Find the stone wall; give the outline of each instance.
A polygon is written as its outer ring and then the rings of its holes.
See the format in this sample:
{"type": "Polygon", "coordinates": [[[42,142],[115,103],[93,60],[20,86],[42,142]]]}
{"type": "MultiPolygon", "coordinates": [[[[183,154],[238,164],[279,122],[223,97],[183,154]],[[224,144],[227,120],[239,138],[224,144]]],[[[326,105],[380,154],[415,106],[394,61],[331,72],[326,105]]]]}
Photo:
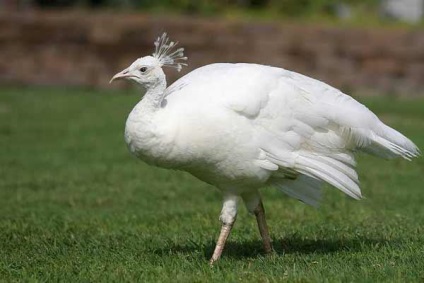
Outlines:
{"type": "MultiPolygon", "coordinates": [[[[107,87],[111,76],[130,64],[135,58],[152,53],[154,39],[165,30],[186,49],[186,54],[189,58],[189,67],[184,70],[182,74],[202,65],[215,62],[253,62],[272,65],[300,72],[325,81],[346,91],[359,91],[368,90],[384,93],[423,93],[424,79],[424,30],[398,29],[368,29],[288,24],[263,23],[212,19],[201,19],[185,17],[161,17],[136,14],[128,14],[80,12],[39,12],[23,14],[0,15],[0,84],[63,85],[107,87]]],[[[170,82],[182,75],[173,70],[167,70],[170,82]]],[[[128,84],[117,84],[118,87],[124,87],[128,84]]]]}

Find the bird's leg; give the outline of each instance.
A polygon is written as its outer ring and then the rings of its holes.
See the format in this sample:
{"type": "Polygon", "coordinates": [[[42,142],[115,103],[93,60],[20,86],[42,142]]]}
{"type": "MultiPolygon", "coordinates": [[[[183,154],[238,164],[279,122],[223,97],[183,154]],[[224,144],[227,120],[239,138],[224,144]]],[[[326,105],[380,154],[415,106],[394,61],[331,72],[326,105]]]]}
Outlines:
{"type": "Polygon", "coordinates": [[[271,240],[268,229],[265,216],[265,212],[261,198],[259,192],[255,191],[254,193],[244,194],[242,197],[249,212],[254,214],[256,218],[261,237],[262,237],[265,253],[270,254],[273,250],[271,240]]]}
{"type": "Polygon", "coordinates": [[[265,253],[270,254],[273,250],[267,224],[266,221],[265,212],[262,201],[261,199],[258,205],[254,211],[254,213],[256,217],[257,222],[261,237],[262,237],[265,253]]]}
{"type": "Polygon", "coordinates": [[[220,220],[222,224],[221,230],[214,252],[210,260],[210,264],[213,265],[215,261],[216,261],[220,258],[226,242],[234,223],[236,219],[237,211],[237,197],[232,195],[228,195],[224,197],[224,201],[223,206],[220,217],[220,220]]]}
{"type": "Polygon", "coordinates": [[[222,224],[221,230],[215,249],[213,254],[210,260],[210,264],[213,265],[215,261],[216,261],[220,258],[222,253],[227,239],[229,235],[232,228],[233,223],[229,224],[222,224]]]}

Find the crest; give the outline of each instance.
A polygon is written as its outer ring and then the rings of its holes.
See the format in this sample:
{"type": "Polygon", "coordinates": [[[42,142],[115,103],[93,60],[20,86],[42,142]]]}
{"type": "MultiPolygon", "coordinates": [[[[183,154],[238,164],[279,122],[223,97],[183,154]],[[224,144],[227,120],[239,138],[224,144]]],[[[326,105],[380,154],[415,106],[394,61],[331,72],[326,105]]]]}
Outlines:
{"type": "Polygon", "coordinates": [[[182,67],[188,64],[184,62],[189,58],[184,57],[184,48],[181,47],[176,49],[178,42],[170,41],[166,33],[163,33],[162,36],[158,37],[154,43],[155,47],[155,51],[152,55],[160,62],[161,66],[165,66],[172,67],[177,69],[177,71],[181,71],[182,67]]]}

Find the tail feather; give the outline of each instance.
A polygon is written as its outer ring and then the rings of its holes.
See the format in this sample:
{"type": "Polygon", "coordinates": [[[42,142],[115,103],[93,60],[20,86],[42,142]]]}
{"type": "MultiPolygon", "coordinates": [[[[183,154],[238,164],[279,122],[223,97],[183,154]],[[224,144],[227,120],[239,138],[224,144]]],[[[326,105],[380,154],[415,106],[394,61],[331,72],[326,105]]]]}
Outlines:
{"type": "Polygon", "coordinates": [[[318,158],[314,155],[306,155],[298,157],[296,166],[297,170],[302,173],[311,177],[323,180],[337,188],[353,198],[357,199],[361,199],[361,193],[360,189],[358,185],[359,181],[355,172],[356,177],[350,176],[337,168],[341,164],[333,159],[328,157],[327,161],[331,164],[327,164],[321,161],[319,157],[318,158]]]}
{"type": "MultiPolygon", "coordinates": [[[[332,156],[331,157],[327,156],[317,156],[316,159],[324,163],[329,166],[330,166],[344,174],[350,179],[357,183],[359,183],[358,178],[358,176],[354,168],[354,164],[348,163],[338,160],[332,156]]],[[[354,160],[353,157],[352,160],[354,160]]]]}
{"type": "Polygon", "coordinates": [[[295,180],[289,179],[276,178],[272,179],[271,184],[276,187],[289,196],[299,200],[305,203],[315,207],[319,206],[321,199],[321,193],[322,181],[315,178],[310,177],[306,175],[299,175],[295,180]]]}
{"type": "Polygon", "coordinates": [[[409,139],[399,132],[387,126],[382,123],[379,133],[374,134],[371,140],[372,141],[368,146],[364,148],[365,151],[374,155],[385,158],[392,158],[401,157],[405,159],[409,160],[420,155],[420,152],[417,146],[409,139]]]}
{"type": "Polygon", "coordinates": [[[310,205],[317,206],[320,200],[320,187],[323,182],[327,182],[353,198],[357,199],[361,199],[361,192],[359,186],[358,176],[354,169],[355,161],[352,155],[346,153],[341,155],[336,153],[331,155],[319,155],[305,151],[299,152],[295,160],[295,164],[293,169],[300,174],[294,180],[278,178],[276,174],[271,180],[271,184],[277,187],[285,193],[310,205]]]}
{"type": "Polygon", "coordinates": [[[334,136],[315,135],[311,138],[316,140],[295,151],[280,150],[272,147],[264,151],[268,161],[278,168],[271,176],[270,183],[288,195],[314,206],[319,204],[321,197],[320,185],[325,182],[337,188],[354,199],[362,198],[358,177],[355,168],[354,152],[361,151],[387,159],[399,157],[409,160],[420,155],[418,147],[409,139],[397,131],[387,126],[377,119],[365,127],[346,126],[333,127],[333,132],[339,139],[330,139],[334,136]],[[286,178],[289,171],[291,178],[286,178]],[[329,145],[327,149],[324,145],[329,145]]]}

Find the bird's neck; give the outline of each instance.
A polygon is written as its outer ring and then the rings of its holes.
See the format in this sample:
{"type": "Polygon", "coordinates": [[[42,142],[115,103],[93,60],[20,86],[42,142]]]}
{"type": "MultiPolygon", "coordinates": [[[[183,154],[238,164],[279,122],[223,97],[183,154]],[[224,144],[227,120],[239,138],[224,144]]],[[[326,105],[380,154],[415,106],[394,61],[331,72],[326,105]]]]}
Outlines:
{"type": "Polygon", "coordinates": [[[167,80],[163,79],[152,83],[152,84],[148,85],[147,88],[146,92],[141,101],[138,105],[139,106],[141,111],[145,114],[152,114],[154,113],[161,108],[161,105],[163,100],[166,87],[166,81],[167,80]]]}
{"type": "Polygon", "coordinates": [[[161,132],[161,128],[162,124],[160,118],[161,109],[163,109],[162,104],[164,97],[166,86],[166,81],[165,80],[155,85],[146,86],[147,90],[140,102],[135,106],[129,115],[126,123],[125,134],[125,138],[131,152],[148,163],[165,166],[167,161],[168,152],[172,145],[166,144],[161,132]]]}

